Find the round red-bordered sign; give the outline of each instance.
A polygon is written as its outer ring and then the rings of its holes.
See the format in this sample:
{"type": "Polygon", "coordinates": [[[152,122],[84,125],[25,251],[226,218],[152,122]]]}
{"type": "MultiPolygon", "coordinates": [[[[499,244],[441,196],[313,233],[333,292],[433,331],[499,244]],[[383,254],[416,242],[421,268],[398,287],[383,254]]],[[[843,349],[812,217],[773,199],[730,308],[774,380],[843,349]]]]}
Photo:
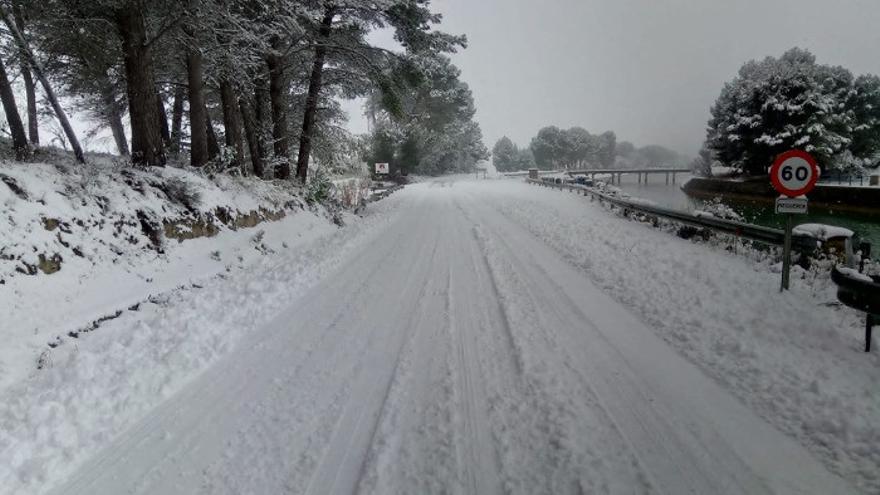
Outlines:
{"type": "Polygon", "coordinates": [[[776,191],[783,195],[790,197],[797,197],[809,193],[815,186],[820,174],[818,163],[812,155],[802,150],[791,150],[779,155],[774,162],[770,170],[771,183],[776,191]]]}

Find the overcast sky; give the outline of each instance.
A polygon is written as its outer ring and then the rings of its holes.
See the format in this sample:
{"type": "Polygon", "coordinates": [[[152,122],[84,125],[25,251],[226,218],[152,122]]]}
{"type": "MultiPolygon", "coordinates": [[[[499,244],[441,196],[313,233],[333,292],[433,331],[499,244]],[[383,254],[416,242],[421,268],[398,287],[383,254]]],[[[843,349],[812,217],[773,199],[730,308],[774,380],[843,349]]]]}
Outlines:
{"type": "MultiPolygon", "coordinates": [[[[821,63],[841,65],[856,73],[880,73],[880,0],[434,0],[433,8],[444,15],[442,31],[468,35],[469,47],[451,57],[474,92],[478,118],[488,147],[504,134],[524,146],[542,125],[583,126],[591,132],[616,131],[619,140],[629,140],[638,145],[662,144],[693,156],[704,138],[710,108],[725,81],[730,80],[745,60],[779,54],[796,45],[811,50],[821,63]]],[[[351,125],[355,132],[365,132],[365,120],[354,110],[351,125]]]]}

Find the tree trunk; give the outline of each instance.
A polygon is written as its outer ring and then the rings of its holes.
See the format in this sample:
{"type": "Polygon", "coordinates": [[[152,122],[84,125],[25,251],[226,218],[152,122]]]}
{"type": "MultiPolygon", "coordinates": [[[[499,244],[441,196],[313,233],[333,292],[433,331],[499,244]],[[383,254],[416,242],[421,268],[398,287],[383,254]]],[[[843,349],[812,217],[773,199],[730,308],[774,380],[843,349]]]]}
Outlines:
{"type": "Polygon", "coordinates": [[[174,154],[180,153],[180,147],[182,136],[182,124],[184,109],[184,101],[186,97],[186,88],[179,84],[175,89],[172,107],[171,140],[170,148],[174,154]]]}
{"type": "Polygon", "coordinates": [[[14,94],[9,81],[7,73],[1,59],[0,60],[0,97],[11,133],[12,137],[16,160],[20,161],[25,160],[30,157],[31,151],[17,107],[14,94]]]}
{"type": "Polygon", "coordinates": [[[266,163],[272,155],[268,140],[269,132],[269,126],[268,122],[270,118],[269,111],[267,107],[267,103],[269,99],[265,82],[261,80],[256,81],[254,113],[255,117],[255,128],[257,135],[257,142],[260,156],[264,166],[263,170],[264,174],[269,171],[265,167],[266,163]]]}
{"type": "Polygon", "coordinates": [[[25,88],[28,122],[28,136],[33,146],[39,146],[40,142],[39,135],[39,127],[35,84],[31,72],[26,63],[22,60],[21,67],[21,72],[23,79],[25,88]]]}
{"type": "Polygon", "coordinates": [[[242,121],[247,141],[253,169],[253,174],[260,178],[264,178],[264,168],[260,148],[259,139],[256,127],[256,120],[252,110],[246,98],[239,98],[239,104],[242,117],[242,121]]]}
{"type": "MultiPolygon", "coordinates": [[[[37,89],[34,83],[34,79],[27,61],[27,57],[21,56],[21,76],[24,81],[24,90],[27,101],[28,127],[28,138],[31,142],[31,146],[40,146],[40,126],[37,117],[37,89]]],[[[15,19],[15,25],[18,26],[18,30],[24,33],[24,16],[21,12],[21,3],[17,1],[12,3],[12,15],[15,19]]]]}
{"type": "Polygon", "coordinates": [[[281,43],[277,39],[272,42],[272,52],[267,57],[267,62],[269,77],[269,92],[272,116],[272,132],[274,152],[276,160],[275,171],[275,177],[281,179],[289,179],[290,173],[287,115],[287,96],[284,66],[284,62],[278,52],[281,48],[281,43]]]}
{"type": "Polygon", "coordinates": [[[112,132],[119,154],[123,156],[129,156],[130,153],[122,119],[122,112],[113,90],[108,74],[104,71],[101,82],[101,95],[104,105],[104,116],[112,132]]]}
{"type": "Polygon", "coordinates": [[[227,78],[220,82],[220,93],[223,113],[225,140],[226,146],[233,150],[235,162],[237,166],[242,166],[244,162],[244,151],[242,139],[242,130],[239,107],[234,88],[227,78]]]}
{"type": "Polygon", "coordinates": [[[206,123],[208,118],[204,98],[202,59],[201,53],[197,50],[191,48],[187,49],[187,64],[189,95],[189,116],[191,131],[191,165],[198,167],[204,165],[209,160],[207,128],[206,123]]]}
{"type": "Polygon", "coordinates": [[[135,2],[131,2],[116,11],[116,20],[123,50],[131,126],[131,150],[133,163],[147,165],[164,166],[166,159],[160,130],[157,125],[159,118],[157,114],[156,95],[152,58],[146,36],[145,22],[142,10],[135,2]]]}
{"type": "MultiPolygon", "coordinates": [[[[40,145],[39,134],[38,117],[36,97],[36,89],[30,68],[25,57],[23,56],[20,64],[21,72],[25,87],[27,107],[28,125],[28,135],[31,145],[35,147],[40,145]]],[[[13,2],[13,15],[17,26],[23,34],[25,30],[25,22],[22,14],[20,2],[13,2]]]]}
{"type": "Polygon", "coordinates": [[[296,174],[298,179],[304,184],[307,179],[312,142],[320,91],[322,83],[322,76],[327,48],[326,42],[330,35],[332,26],[332,22],[335,15],[335,8],[329,6],[326,10],[319,29],[319,39],[315,51],[315,56],[311,72],[302,128],[296,174]]]}
{"type": "Polygon", "coordinates": [[[165,148],[171,148],[171,139],[170,130],[168,124],[168,119],[164,101],[160,92],[157,89],[156,93],[157,97],[156,99],[157,109],[158,124],[163,144],[165,148]]]}
{"type": "Polygon", "coordinates": [[[61,107],[52,89],[41,68],[29,47],[23,34],[18,28],[14,21],[9,14],[5,7],[0,6],[0,14],[2,14],[4,23],[12,34],[15,39],[21,53],[27,60],[34,74],[38,78],[62,128],[74,152],[76,159],[81,163],[85,162],[83,151],[65,113],[61,107]]]}
{"type": "Polygon", "coordinates": [[[219,143],[210,117],[206,108],[205,113],[205,123],[206,129],[207,145],[209,160],[215,159],[220,153],[219,143]]]}

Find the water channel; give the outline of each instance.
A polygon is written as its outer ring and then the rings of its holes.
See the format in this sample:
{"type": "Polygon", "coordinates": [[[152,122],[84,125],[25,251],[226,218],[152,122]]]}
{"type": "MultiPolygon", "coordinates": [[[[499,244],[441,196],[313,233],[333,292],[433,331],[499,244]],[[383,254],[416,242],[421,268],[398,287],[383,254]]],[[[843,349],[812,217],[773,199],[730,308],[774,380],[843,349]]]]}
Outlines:
{"type": "MultiPolygon", "coordinates": [[[[637,175],[622,175],[622,183],[618,186],[631,196],[643,198],[665,207],[688,211],[700,209],[705,205],[706,200],[690,198],[680,188],[691,176],[679,174],[674,185],[665,183],[665,177],[661,174],[649,176],[648,182],[639,184],[637,175]]],[[[796,216],[795,223],[819,223],[844,227],[854,231],[859,238],[871,242],[873,249],[872,257],[876,258],[880,253],[880,215],[862,214],[819,208],[812,205],[808,214],[796,216]]],[[[784,224],[784,216],[774,214],[773,204],[769,204],[719,198],[721,202],[729,206],[742,216],[747,222],[771,227],[782,228],[784,224]]]]}

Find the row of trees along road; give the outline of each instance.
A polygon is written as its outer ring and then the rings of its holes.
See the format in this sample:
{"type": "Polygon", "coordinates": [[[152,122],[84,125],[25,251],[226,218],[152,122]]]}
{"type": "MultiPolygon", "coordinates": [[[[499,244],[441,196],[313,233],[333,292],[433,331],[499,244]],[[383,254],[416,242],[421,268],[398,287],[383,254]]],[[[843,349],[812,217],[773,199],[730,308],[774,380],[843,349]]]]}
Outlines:
{"type": "MultiPolygon", "coordinates": [[[[298,143],[295,176],[305,181],[311,154],[332,153],[340,122],[345,118],[336,98],[370,96],[391,106],[407,97],[401,93],[420,91],[419,62],[464,46],[465,39],[432,29],[441,17],[430,11],[426,0],[123,0],[0,0],[0,12],[7,30],[3,47],[22,75],[27,95],[28,133],[19,116],[6,67],[0,64],[0,94],[19,159],[26,159],[33,145],[38,145],[35,75],[49,97],[52,81],[62,94],[102,120],[112,131],[119,152],[138,165],[164,166],[169,154],[179,153],[189,137],[191,165],[201,166],[212,160],[225,159],[262,177],[288,178],[292,175],[291,150],[298,143]],[[367,33],[381,27],[391,29],[404,51],[394,52],[369,44],[367,33]],[[126,112],[130,119],[131,145],[127,143],[123,121],[126,112]],[[222,134],[215,131],[215,121],[222,122],[222,134]]],[[[78,149],[72,130],[67,139],[78,149]]]]}
{"type": "Polygon", "coordinates": [[[398,63],[391,80],[415,88],[409,91],[388,91],[374,92],[367,102],[366,113],[373,130],[364,144],[366,161],[389,163],[391,174],[407,174],[411,172],[426,175],[435,175],[448,172],[470,172],[481,161],[488,159],[489,154],[483,142],[481,129],[474,120],[475,108],[472,94],[468,86],[460,80],[460,71],[444,56],[426,53],[398,63]]]}
{"type": "Polygon", "coordinates": [[[607,168],[614,165],[616,153],[616,135],[611,130],[595,136],[579,126],[568,129],[561,129],[555,126],[548,126],[540,129],[537,134],[531,141],[528,150],[521,150],[506,137],[501,138],[493,149],[493,163],[498,171],[522,170],[534,166],[544,169],[576,169],[589,167],[594,168],[607,168]]]}
{"type": "MultiPolygon", "coordinates": [[[[628,141],[617,142],[613,132],[607,132],[601,135],[591,137],[595,142],[588,150],[585,158],[573,163],[576,168],[640,168],[663,167],[682,167],[690,161],[688,157],[660,145],[649,145],[638,147],[628,141]]],[[[538,166],[532,147],[520,148],[505,136],[498,140],[493,149],[492,159],[496,169],[502,172],[526,170],[538,166]]],[[[564,157],[554,161],[549,159],[543,162],[542,167],[546,169],[557,168],[565,165],[564,157]]],[[[562,157],[566,156],[565,147],[559,153],[562,157]]]]}
{"type": "Polygon", "coordinates": [[[868,166],[875,166],[880,158],[880,78],[874,75],[855,76],[843,67],[818,64],[814,56],[806,50],[793,48],[778,58],[768,57],[760,61],[750,61],[741,67],[737,77],[725,85],[711,110],[706,143],[696,165],[705,172],[710,171],[710,164],[715,161],[747,175],[764,175],[778,154],[793,148],[802,149],[814,155],[824,169],[856,170],[868,166]]]}
{"type": "Polygon", "coordinates": [[[568,169],[610,167],[614,165],[617,145],[617,137],[611,130],[595,136],[582,127],[573,127],[569,129],[561,129],[555,126],[548,126],[540,129],[529,145],[528,149],[521,150],[505,136],[498,141],[493,149],[492,161],[496,169],[502,172],[527,169],[533,166],[544,169],[568,169]]]}

